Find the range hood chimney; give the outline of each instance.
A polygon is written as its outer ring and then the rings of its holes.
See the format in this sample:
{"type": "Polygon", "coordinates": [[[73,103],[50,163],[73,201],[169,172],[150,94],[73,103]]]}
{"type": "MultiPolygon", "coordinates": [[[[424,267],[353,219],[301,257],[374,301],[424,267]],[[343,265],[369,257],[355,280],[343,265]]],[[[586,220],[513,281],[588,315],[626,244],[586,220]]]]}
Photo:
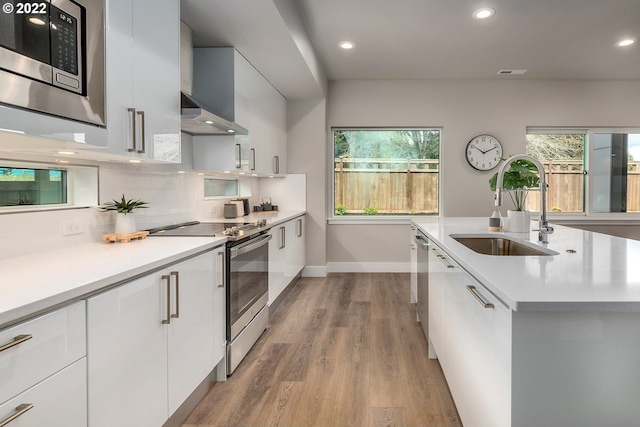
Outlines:
{"type": "Polygon", "coordinates": [[[227,120],[212,112],[211,108],[207,107],[206,103],[196,98],[192,95],[193,82],[193,61],[192,30],[181,20],[180,47],[181,97],[181,128],[182,132],[193,135],[248,135],[247,129],[233,122],[227,120]]]}

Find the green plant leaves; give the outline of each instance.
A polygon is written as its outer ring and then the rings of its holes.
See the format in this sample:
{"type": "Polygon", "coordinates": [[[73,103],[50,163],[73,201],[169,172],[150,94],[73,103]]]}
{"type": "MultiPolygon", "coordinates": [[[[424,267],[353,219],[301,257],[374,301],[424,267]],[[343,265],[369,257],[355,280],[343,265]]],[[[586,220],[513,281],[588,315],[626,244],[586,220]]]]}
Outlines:
{"type": "Polygon", "coordinates": [[[141,200],[135,200],[131,199],[127,200],[123,194],[121,200],[115,200],[115,199],[110,202],[108,202],[99,207],[103,211],[115,211],[126,214],[131,212],[136,209],[143,208],[148,208],[148,203],[141,200]]]}

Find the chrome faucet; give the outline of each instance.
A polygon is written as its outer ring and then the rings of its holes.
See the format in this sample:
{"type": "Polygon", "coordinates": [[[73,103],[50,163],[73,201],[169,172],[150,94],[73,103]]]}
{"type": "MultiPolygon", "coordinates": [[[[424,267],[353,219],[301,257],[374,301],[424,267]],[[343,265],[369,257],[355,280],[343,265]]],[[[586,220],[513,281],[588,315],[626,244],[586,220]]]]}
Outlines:
{"type": "Polygon", "coordinates": [[[539,228],[533,231],[538,231],[538,241],[544,243],[548,243],[548,235],[553,234],[554,230],[548,223],[546,216],[546,196],[547,188],[544,167],[540,161],[530,156],[521,154],[513,156],[507,159],[499,169],[496,183],[495,202],[495,206],[501,206],[502,202],[502,197],[504,173],[511,164],[513,162],[517,160],[527,160],[534,164],[538,170],[540,179],[539,181],[540,191],[540,207],[539,228]]]}

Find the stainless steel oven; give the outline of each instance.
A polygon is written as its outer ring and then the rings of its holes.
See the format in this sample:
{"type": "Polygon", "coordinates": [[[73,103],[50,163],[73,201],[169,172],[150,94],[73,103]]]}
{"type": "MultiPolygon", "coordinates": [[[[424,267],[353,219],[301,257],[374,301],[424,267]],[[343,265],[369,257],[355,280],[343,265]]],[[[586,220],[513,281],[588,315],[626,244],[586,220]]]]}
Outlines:
{"type": "Polygon", "coordinates": [[[269,258],[268,243],[271,238],[271,234],[261,234],[255,237],[239,242],[227,242],[226,266],[227,276],[227,314],[228,318],[227,329],[227,374],[232,373],[268,325],[268,271],[269,258]]]}
{"type": "Polygon", "coordinates": [[[227,376],[233,372],[268,325],[268,292],[269,258],[268,244],[272,236],[268,232],[269,228],[264,222],[256,224],[216,223],[201,223],[195,222],[179,224],[149,230],[152,236],[227,236],[225,263],[227,361],[227,376]]]}
{"type": "Polygon", "coordinates": [[[35,1],[3,0],[0,16],[0,86],[9,89],[0,91],[0,102],[8,105],[32,110],[101,126],[105,126],[104,101],[104,9],[102,0],[39,0],[35,1]]]}

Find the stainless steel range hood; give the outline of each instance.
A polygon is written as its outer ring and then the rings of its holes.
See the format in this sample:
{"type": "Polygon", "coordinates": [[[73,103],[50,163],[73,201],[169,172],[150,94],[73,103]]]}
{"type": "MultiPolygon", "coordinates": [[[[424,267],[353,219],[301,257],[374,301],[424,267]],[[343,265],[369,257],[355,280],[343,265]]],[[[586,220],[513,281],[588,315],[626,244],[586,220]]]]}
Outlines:
{"type": "Polygon", "coordinates": [[[181,91],[181,128],[184,133],[195,135],[247,135],[249,131],[236,123],[231,122],[211,112],[202,102],[181,91]]]}
{"type": "Polygon", "coordinates": [[[248,135],[247,129],[212,112],[213,111],[206,103],[196,98],[192,95],[193,91],[193,55],[192,30],[183,22],[181,22],[180,41],[181,98],[181,128],[184,133],[195,135],[248,135]]]}

